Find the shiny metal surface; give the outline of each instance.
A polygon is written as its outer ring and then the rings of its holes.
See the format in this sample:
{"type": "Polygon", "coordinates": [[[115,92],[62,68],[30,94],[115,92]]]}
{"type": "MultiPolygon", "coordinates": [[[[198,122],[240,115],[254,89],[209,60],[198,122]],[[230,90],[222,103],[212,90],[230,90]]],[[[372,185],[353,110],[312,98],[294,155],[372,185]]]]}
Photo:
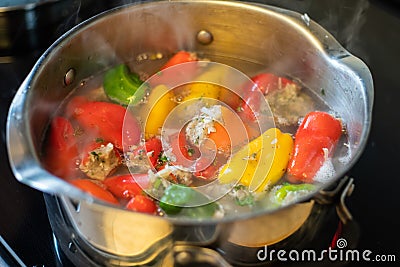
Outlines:
{"type": "MultiPolygon", "coordinates": [[[[136,236],[135,230],[115,225],[110,220],[119,216],[128,217],[132,220],[144,219],[161,225],[164,230],[154,234],[154,238],[144,239],[141,245],[150,249],[163,240],[170,245],[178,241],[193,244],[205,245],[218,239],[227,240],[231,232],[230,224],[244,222],[261,216],[264,220],[270,216],[279,216],[277,212],[262,210],[229,218],[200,221],[177,221],[130,212],[107,205],[82,192],[63,180],[52,175],[42,168],[39,160],[42,139],[50,117],[64,98],[83,80],[117,63],[128,61],[142,53],[150,51],[168,53],[181,49],[196,51],[212,56],[238,59],[266,66],[273,66],[274,70],[299,80],[308,87],[317,90],[323,88],[325,93],[321,96],[339,115],[347,124],[349,144],[352,149],[351,159],[343,169],[337,171],[335,182],[355,163],[363,151],[370,128],[373,99],[373,84],[371,75],[366,65],[341,47],[333,37],[320,26],[297,13],[269,6],[247,4],[242,2],[200,1],[163,1],[122,7],[100,15],[81,24],[65,34],[44,53],[20,87],[10,108],[7,125],[8,151],[13,172],[19,181],[44,192],[57,195],[61,199],[60,210],[71,223],[66,237],[78,237],[88,243],[89,249],[102,251],[109,255],[114,255],[117,260],[110,264],[118,266],[120,259],[133,258],[149,251],[135,251],[135,245],[123,240],[123,238],[136,236]],[[196,40],[197,33],[206,28],[213,36],[213,42],[204,46],[196,40]],[[72,67],[75,71],[75,79],[68,85],[63,84],[65,73],[72,67]],[[81,203],[79,211],[71,204],[69,198],[81,203]],[[253,21],[252,27],[242,27],[249,21],[253,21]],[[135,29],[133,34],[125,34],[132,31],[132,24],[135,29]],[[174,17],[166,23],[166,17],[174,17]]],[[[154,228],[147,224],[149,232],[154,228]]]]}

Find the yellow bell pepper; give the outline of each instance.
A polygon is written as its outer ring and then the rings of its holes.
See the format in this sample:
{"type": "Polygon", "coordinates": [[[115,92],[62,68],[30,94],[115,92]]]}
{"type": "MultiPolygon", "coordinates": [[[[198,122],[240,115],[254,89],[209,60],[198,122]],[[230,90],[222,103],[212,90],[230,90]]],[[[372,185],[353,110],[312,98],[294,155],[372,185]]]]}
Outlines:
{"type": "Polygon", "coordinates": [[[190,99],[207,98],[218,99],[222,87],[220,85],[223,81],[228,70],[226,66],[222,65],[212,65],[207,71],[195,78],[196,82],[189,84],[185,87],[185,90],[188,90],[188,94],[183,98],[183,101],[192,100],[190,99]]]}
{"type": "Polygon", "coordinates": [[[267,186],[275,184],[284,174],[293,148],[293,140],[290,134],[282,133],[278,128],[271,128],[255,139],[250,142],[233,155],[227,164],[223,166],[219,174],[219,182],[225,184],[235,182],[248,186],[250,191],[262,192],[267,186]]]}
{"type": "Polygon", "coordinates": [[[146,139],[159,134],[162,126],[165,120],[168,115],[177,104],[174,100],[174,92],[164,85],[159,85],[153,88],[147,100],[147,104],[141,112],[142,116],[147,118],[145,122],[145,137],[146,139]]]}

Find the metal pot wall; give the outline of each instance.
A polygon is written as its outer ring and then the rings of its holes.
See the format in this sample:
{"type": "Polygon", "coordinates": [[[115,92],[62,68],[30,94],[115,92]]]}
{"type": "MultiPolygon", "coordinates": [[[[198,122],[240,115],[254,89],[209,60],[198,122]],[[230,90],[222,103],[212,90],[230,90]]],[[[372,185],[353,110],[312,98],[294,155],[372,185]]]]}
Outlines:
{"type": "Polygon", "coordinates": [[[104,204],[44,170],[39,159],[44,133],[54,111],[65,97],[85,79],[120,62],[128,62],[145,53],[154,52],[166,54],[182,49],[200,52],[216,62],[224,58],[226,63],[240,69],[237,59],[262,66],[273,66],[276,71],[299,80],[309,88],[316,90],[324,89],[323,99],[346,123],[349,145],[352,151],[350,160],[342,169],[338,169],[332,184],[345,174],[357,160],[363,151],[370,128],[373,97],[372,77],[366,65],[341,47],[329,33],[312,21],[297,13],[269,6],[226,1],[164,1],[124,6],[99,15],[79,25],[65,34],[43,54],[19,89],[10,108],[7,127],[8,149],[11,165],[17,179],[34,188],[56,196],[47,198],[50,220],[56,236],[66,251],[72,243],[95,265],[100,262],[107,266],[127,266],[160,264],[174,245],[180,242],[202,246],[217,242],[225,242],[248,246],[260,246],[278,241],[297,230],[312,212],[313,200],[308,199],[277,211],[260,210],[227,218],[196,221],[174,220],[131,212],[104,204]],[[252,240],[243,232],[260,223],[270,227],[262,229],[264,237],[252,240]],[[143,228],[130,227],[139,223],[143,228]]]}

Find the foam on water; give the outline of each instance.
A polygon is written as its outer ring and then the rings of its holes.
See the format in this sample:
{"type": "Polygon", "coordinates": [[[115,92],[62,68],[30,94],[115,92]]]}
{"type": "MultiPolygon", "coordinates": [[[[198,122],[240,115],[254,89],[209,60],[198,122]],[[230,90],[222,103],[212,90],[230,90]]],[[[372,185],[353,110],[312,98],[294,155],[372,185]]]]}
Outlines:
{"type": "Polygon", "coordinates": [[[334,165],[331,158],[327,158],[324,163],[316,174],[314,178],[314,181],[324,183],[329,182],[330,179],[335,176],[336,171],[335,170],[334,165]]]}

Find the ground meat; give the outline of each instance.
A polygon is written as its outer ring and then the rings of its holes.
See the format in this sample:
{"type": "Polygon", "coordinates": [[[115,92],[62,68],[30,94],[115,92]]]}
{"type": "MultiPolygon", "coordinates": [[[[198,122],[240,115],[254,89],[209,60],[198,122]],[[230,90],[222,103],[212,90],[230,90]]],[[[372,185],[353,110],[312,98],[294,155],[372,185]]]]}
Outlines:
{"type": "Polygon", "coordinates": [[[141,173],[151,169],[151,166],[148,157],[150,157],[152,153],[153,152],[147,152],[145,148],[143,147],[135,147],[130,149],[133,151],[131,151],[126,153],[125,157],[126,161],[125,163],[126,165],[131,171],[141,173]]]}
{"type": "Polygon", "coordinates": [[[314,110],[314,102],[311,97],[302,92],[301,87],[295,84],[288,83],[285,87],[279,90],[271,92],[266,96],[266,98],[270,106],[272,112],[274,116],[275,122],[278,126],[288,126],[297,124],[300,118],[304,117],[308,113],[314,110]]]}
{"type": "Polygon", "coordinates": [[[82,161],[79,167],[89,178],[100,180],[104,180],[120,163],[120,158],[117,151],[114,148],[113,144],[110,143],[105,146],[101,145],[100,147],[93,150],[88,153],[88,157],[83,160],[82,161]]]}
{"type": "Polygon", "coordinates": [[[192,184],[193,180],[193,175],[191,172],[183,170],[177,166],[167,165],[166,164],[165,168],[157,172],[158,176],[175,183],[186,185],[188,186],[192,184]]]}

